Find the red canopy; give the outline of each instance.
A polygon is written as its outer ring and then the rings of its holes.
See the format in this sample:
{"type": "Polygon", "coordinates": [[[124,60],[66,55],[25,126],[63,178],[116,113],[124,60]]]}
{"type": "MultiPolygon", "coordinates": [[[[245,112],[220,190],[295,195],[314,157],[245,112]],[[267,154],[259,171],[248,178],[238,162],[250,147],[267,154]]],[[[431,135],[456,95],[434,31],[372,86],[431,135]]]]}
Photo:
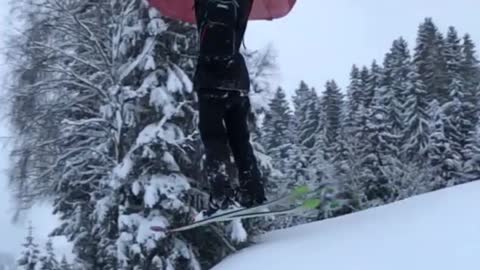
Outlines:
{"type": "MultiPolygon", "coordinates": [[[[289,13],[297,0],[254,0],[252,11],[249,20],[271,20],[285,16],[289,13]]],[[[150,4],[154,7],[160,10],[162,15],[168,17],[186,22],[195,24],[195,16],[193,8],[194,4],[194,0],[149,0],[150,4]]]]}

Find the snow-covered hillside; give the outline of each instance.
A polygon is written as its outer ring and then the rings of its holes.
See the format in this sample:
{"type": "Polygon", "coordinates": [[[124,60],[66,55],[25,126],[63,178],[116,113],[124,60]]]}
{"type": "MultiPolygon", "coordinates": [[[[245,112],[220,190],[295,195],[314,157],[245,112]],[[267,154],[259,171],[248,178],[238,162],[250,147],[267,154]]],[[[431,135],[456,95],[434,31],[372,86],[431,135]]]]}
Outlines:
{"type": "Polygon", "coordinates": [[[330,269],[341,270],[425,270],[430,269],[441,270],[462,269],[460,270],[480,269],[480,181],[427,194],[389,205],[372,209],[354,214],[271,233],[263,237],[256,246],[244,250],[220,263],[214,270],[254,270],[258,269],[295,270],[330,269]]]}

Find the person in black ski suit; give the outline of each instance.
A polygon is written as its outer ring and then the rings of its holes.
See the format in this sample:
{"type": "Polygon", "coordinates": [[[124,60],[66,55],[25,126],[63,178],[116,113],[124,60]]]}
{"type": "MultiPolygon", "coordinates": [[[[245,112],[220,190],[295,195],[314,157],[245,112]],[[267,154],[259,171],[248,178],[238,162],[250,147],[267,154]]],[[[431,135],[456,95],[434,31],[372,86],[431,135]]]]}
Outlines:
{"type": "Polygon", "coordinates": [[[250,87],[250,80],[244,57],[239,51],[245,34],[248,18],[252,8],[253,0],[195,0],[195,11],[200,43],[199,55],[193,82],[199,103],[199,128],[206,155],[205,166],[206,177],[210,187],[209,211],[214,212],[219,209],[224,209],[239,202],[242,206],[248,207],[260,204],[266,200],[263,182],[251,144],[247,121],[250,110],[250,101],[248,95],[250,87]],[[235,190],[231,188],[231,184],[227,176],[226,167],[230,159],[230,149],[232,153],[239,173],[239,188],[235,190]]]}

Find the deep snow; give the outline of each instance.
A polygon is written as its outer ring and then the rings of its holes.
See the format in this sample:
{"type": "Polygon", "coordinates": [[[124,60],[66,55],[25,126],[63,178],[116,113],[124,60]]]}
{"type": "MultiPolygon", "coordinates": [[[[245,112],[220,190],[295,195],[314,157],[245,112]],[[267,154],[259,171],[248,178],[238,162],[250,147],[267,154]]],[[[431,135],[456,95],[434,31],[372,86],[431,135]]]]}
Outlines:
{"type": "Polygon", "coordinates": [[[261,269],[290,270],[323,269],[346,270],[447,270],[457,269],[461,270],[480,269],[480,181],[475,182],[422,195],[388,205],[371,209],[340,217],[270,233],[262,237],[257,245],[238,252],[217,265],[213,270],[250,270],[261,269]]]}

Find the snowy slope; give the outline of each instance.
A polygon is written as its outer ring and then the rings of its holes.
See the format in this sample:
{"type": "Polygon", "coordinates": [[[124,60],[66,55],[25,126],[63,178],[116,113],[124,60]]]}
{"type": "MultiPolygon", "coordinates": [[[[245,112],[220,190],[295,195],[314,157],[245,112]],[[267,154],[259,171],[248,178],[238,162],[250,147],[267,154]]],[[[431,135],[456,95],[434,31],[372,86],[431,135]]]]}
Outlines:
{"type": "Polygon", "coordinates": [[[260,243],[226,259],[213,269],[217,270],[254,270],[259,269],[292,270],[328,269],[341,270],[446,270],[457,269],[461,270],[480,269],[480,181],[427,194],[392,204],[337,218],[271,233],[262,238],[260,243]]]}

